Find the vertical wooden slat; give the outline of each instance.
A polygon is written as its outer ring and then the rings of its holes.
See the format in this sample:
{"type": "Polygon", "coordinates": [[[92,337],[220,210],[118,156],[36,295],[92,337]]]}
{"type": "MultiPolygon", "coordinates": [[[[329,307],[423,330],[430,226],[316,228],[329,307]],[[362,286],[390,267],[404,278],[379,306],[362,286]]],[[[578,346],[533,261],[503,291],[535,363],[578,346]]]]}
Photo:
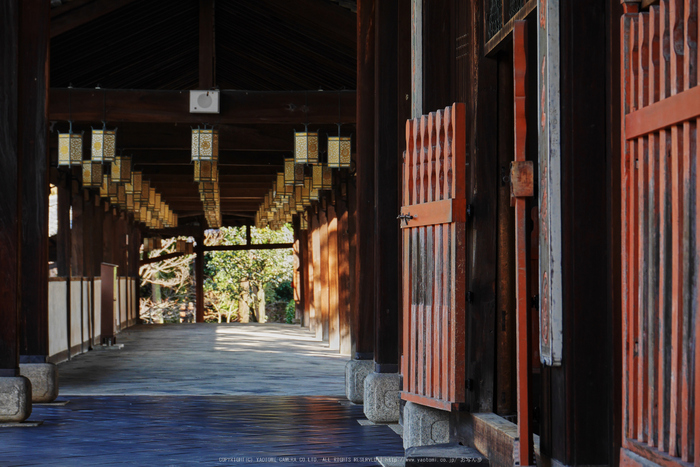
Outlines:
{"type": "MultiPolygon", "coordinates": [[[[516,307],[517,391],[518,435],[520,440],[519,461],[521,466],[530,465],[532,458],[532,433],[530,428],[531,418],[529,407],[529,364],[530,346],[528,329],[529,325],[528,311],[529,307],[527,268],[527,219],[525,198],[515,198],[515,246],[516,256],[515,260],[516,272],[516,307]]],[[[526,107],[527,36],[527,21],[515,21],[513,32],[513,64],[514,112],[514,147],[515,161],[526,161],[526,138],[527,130],[526,107]]]]}
{"type": "Polygon", "coordinates": [[[336,210],[331,204],[328,207],[327,232],[328,238],[328,259],[329,305],[329,348],[332,350],[340,350],[340,313],[338,270],[338,222],[336,210]]]}
{"type": "MultiPolygon", "coordinates": [[[[683,127],[682,198],[682,237],[683,241],[682,302],[682,337],[679,343],[682,350],[681,375],[681,402],[685,407],[681,415],[681,437],[680,456],[682,461],[689,462],[692,458],[693,429],[692,429],[694,405],[693,394],[693,361],[690,353],[693,346],[692,327],[692,304],[694,289],[697,285],[693,283],[693,270],[688,253],[695,250],[693,242],[695,237],[691,224],[694,215],[692,202],[693,193],[696,189],[695,166],[695,158],[697,139],[697,128],[695,120],[685,121],[683,127]]],[[[687,90],[697,85],[697,0],[686,0],[683,9],[684,14],[683,67],[683,89],[687,90]]]]}
{"type": "MultiPolygon", "coordinates": [[[[658,383],[659,355],[659,344],[657,324],[659,320],[659,208],[659,139],[657,134],[653,133],[648,136],[648,181],[647,185],[648,197],[648,203],[646,234],[648,239],[647,246],[647,255],[649,259],[649,270],[647,280],[647,292],[648,314],[645,322],[648,332],[648,350],[647,354],[648,388],[646,412],[647,412],[648,434],[647,441],[650,446],[656,446],[658,442],[658,424],[656,391],[658,383]]],[[[659,84],[660,51],[659,18],[659,6],[652,6],[649,11],[649,45],[648,49],[649,77],[648,95],[649,105],[658,102],[660,93],[659,84]]]]}
{"type": "MultiPolygon", "coordinates": [[[[628,230],[629,236],[628,243],[629,265],[628,263],[629,296],[628,300],[629,340],[628,354],[629,402],[628,407],[630,419],[628,437],[632,439],[636,438],[638,425],[637,402],[638,378],[637,371],[637,344],[638,328],[637,311],[638,307],[637,298],[637,255],[638,251],[637,242],[637,162],[638,154],[636,141],[629,141],[629,180],[630,186],[628,196],[628,230]]],[[[630,42],[630,70],[631,78],[629,83],[630,101],[630,110],[637,110],[637,97],[636,90],[637,86],[638,62],[638,19],[634,18],[631,25],[630,42]]]]}
{"type": "MultiPolygon", "coordinates": [[[[658,407],[658,449],[663,452],[667,450],[669,445],[670,399],[670,338],[671,270],[670,266],[671,248],[670,218],[671,214],[670,191],[670,130],[661,130],[659,134],[659,274],[659,382],[657,398],[659,402],[658,407]]],[[[659,10],[660,44],[659,99],[664,99],[670,95],[670,24],[668,0],[661,0],[659,10]]]]}
{"type": "MultiPolygon", "coordinates": [[[[647,175],[648,139],[644,136],[637,139],[637,171],[637,249],[638,272],[637,281],[637,320],[638,324],[637,345],[637,373],[638,377],[637,396],[637,439],[644,442],[648,439],[646,415],[648,378],[647,360],[646,356],[647,352],[647,302],[646,287],[648,272],[648,260],[646,256],[646,246],[648,242],[646,237],[647,217],[647,175]]],[[[642,108],[648,104],[648,13],[640,13],[638,17],[638,65],[637,108],[642,108]]]]}
{"type": "MultiPolygon", "coordinates": [[[[672,236],[672,304],[671,308],[672,318],[671,338],[672,340],[670,404],[670,434],[669,453],[677,457],[680,453],[679,439],[682,429],[680,425],[682,417],[681,412],[681,374],[682,350],[678,344],[682,338],[682,291],[683,270],[682,255],[683,209],[682,200],[683,142],[686,129],[685,124],[680,129],[678,125],[671,126],[671,166],[672,236]]],[[[683,0],[671,0],[670,5],[671,49],[671,96],[683,90],[684,61],[683,52],[683,0]]]]}
{"type": "MultiPolygon", "coordinates": [[[[410,376],[408,372],[410,367],[411,346],[410,342],[411,332],[411,301],[412,299],[410,286],[411,282],[410,229],[404,229],[401,231],[402,239],[402,251],[403,255],[402,266],[402,300],[404,312],[403,317],[403,337],[402,341],[403,347],[401,374],[404,375],[403,384],[403,391],[407,392],[410,391],[410,376]]],[[[411,164],[415,141],[413,137],[413,120],[408,120],[405,126],[406,146],[402,168],[402,205],[406,206],[410,205],[410,194],[412,183],[410,176],[411,164]]]]}
{"type": "MultiPolygon", "coordinates": [[[[622,129],[621,168],[621,301],[622,319],[621,317],[622,344],[622,442],[625,447],[629,431],[629,359],[628,355],[629,343],[629,251],[628,244],[629,220],[628,211],[629,189],[629,169],[630,161],[629,144],[624,135],[625,128],[623,124],[622,129]]],[[[632,4],[625,4],[625,13],[621,19],[620,31],[621,57],[621,77],[622,81],[621,98],[621,121],[624,122],[625,116],[630,111],[629,87],[631,79],[630,66],[630,50],[631,44],[629,38],[631,31],[632,15],[628,13],[632,4]]]]}

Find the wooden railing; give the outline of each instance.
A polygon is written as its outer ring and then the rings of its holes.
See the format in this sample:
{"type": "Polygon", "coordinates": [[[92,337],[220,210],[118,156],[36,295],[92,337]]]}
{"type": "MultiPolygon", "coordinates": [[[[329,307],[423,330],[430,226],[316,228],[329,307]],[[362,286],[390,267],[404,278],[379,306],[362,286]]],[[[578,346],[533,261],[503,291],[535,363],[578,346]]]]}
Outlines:
{"type": "Polygon", "coordinates": [[[466,262],[465,227],[466,215],[465,170],[466,150],[465,146],[466,112],[464,104],[455,104],[450,107],[407,122],[406,130],[407,146],[403,166],[403,199],[400,219],[403,239],[403,301],[404,305],[402,371],[404,378],[402,399],[445,410],[451,410],[457,404],[465,401],[465,272],[466,262]]]}
{"type": "Polygon", "coordinates": [[[629,452],[663,465],[700,465],[697,449],[700,445],[700,414],[695,404],[700,399],[695,379],[700,372],[697,341],[698,331],[698,218],[697,214],[698,194],[696,174],[698,157],[697,130],[700,113],[700,90],[697,86],[697,25],[698,17],[697,0],[664,0],[640,13],[638,4],[626,3],[621,25],[623,136],[621,176],[622,236],[623,449],[621,458],[624,465],[636,464],[629,452]]]}

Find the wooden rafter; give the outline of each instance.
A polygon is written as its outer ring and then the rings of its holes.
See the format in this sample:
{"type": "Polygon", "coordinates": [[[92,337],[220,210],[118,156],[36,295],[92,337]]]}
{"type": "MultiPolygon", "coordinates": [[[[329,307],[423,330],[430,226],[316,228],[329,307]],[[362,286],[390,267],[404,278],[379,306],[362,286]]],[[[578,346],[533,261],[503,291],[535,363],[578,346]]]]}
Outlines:
{"type": "Polygon", "coordinates": [[[74,1],[53,9],[51,13],[51,30],[50,35],[52,38],[98,18],[128,4],[132,3],[135,0],[86,0],[84,1],[74,1]]]}
{"type": "Polygon", "coordinates": [[[352,124],[355,120],[355,91],[325,92],[321,91],[299,92],[277,91],[264,92],[236,91],[221,91],[220,114],[193,114],[189,112],[189,92],[183,91],[72,89],[52,88],[50,93],[49,120],[72,120],[76,122],[99,122],[106,118],[112,122],[165,123],[200,124],[204,122],[211,124],[302,124],[308,122],[314,124],[333,124],[339,121],[352,124]],[[304,110],[308,107],[308,115],[304,110]]]}

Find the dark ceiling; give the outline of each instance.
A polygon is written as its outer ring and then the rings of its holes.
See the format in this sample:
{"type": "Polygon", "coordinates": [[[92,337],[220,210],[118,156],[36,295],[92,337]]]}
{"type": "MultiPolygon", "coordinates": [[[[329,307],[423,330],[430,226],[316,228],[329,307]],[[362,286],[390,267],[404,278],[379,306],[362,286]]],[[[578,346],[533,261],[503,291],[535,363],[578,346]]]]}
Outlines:
{"type": "MultiPolygon", "coordinates": [[[[216,84],[222,89],[265,90],[332,90],[355,89],[356,43],[355,14],[349,9],[327,0],[270,0],[224,1],[215,2],[216,84]]],[[[96,86],[123,89],[196,89],[198,85],[199,5],[198,0],[138,0],[53,38],[51,44],[51,87],[67,87],[92,88],[96,86]]]]}
{"type": "MultiPolygon", "coordinates": [[[[64,0],[63,4],[52,9],[52,35],[50,56],[51,88],[93,88],[151,90],[190,90],[199,87],[199,28],[200,0],[64,0]],[[108,4],[109,11],[84,20],[89,15],[108,4]]],[[[218,88],[261,91],[354,90],[356,81],[356,25],[355,2],[351,0],[262,0],[232,1],[216,0],[214,9],[215,83],[218,88]]],[[[221,206],[225,224],[249,223],[278,172],[283,170],[283,158],[292,155],[294,129],[301,130],[298,124],[252,122],[248,124],[223,124],[218,126],[222,135],[220,148],[221,206]]],[[[134,158],[134,168],[142,171],[185,222],[201,219],[202,208],[189,159],[189,125],[174,123],[139,123],[119,122],[117,145],[134,158]]],[[[90,127],[101,127],[101,122],[78,123],[74,127],[89,134],[90,127]]],[[[335,132],[334,125],[316,125],[324,132],[335,132]]],[[[54,128],[64,132],[68,125],[60,119],[54,128]]],[[[344,131],[354,133],[354,125],[344,126],[344,131]]],[[[57,137],[50,138],[55,149],[57,137]]]]}

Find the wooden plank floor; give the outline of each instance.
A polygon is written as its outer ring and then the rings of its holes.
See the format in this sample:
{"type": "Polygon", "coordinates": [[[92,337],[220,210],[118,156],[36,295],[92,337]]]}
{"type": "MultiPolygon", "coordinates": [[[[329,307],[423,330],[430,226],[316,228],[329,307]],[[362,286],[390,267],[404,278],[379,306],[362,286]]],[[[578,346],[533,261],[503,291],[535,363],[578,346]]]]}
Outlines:
{"type": "Polygon", "coordinates": [[[349,405],[338,393],[342,387],[345,357],[337,357],[306,331],[297,327],[277,325],[189,325],[185,326],[141,326],[119,336],[124,349],[91,352],[59,366],[62,390],[59,398],[71,401],[63,406],[36,405],[29,420],[43,420],[43,425],[35,428],[0,428],[0,466],[39,465],[81,466],[86,465],[379,465],[373,460],[378,456],[403,456],[402,439],[387,426],[358,424],[364,417],[361,406],[349,405]],[[311,375],[306,383],[295,382],[311,375]]]}

